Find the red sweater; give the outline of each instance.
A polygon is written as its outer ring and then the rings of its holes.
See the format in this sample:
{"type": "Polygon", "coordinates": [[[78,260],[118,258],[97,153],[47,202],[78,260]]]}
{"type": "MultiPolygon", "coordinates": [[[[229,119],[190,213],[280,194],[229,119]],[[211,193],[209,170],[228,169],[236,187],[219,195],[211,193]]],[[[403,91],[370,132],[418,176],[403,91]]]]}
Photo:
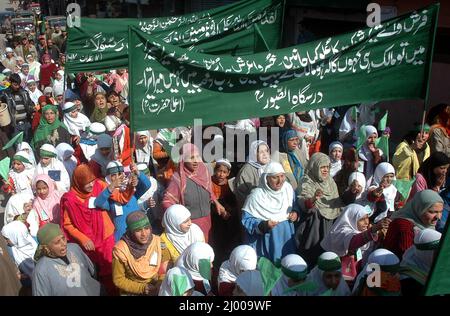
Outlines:
{"type": "Polygon", "coordinates": [[[219,296],[233,296],[233,293],[236,283],[222,282],[219,285],[219,287],[218,292],[219,296]]]}
{"type": "Polygon", "coordinates": [[[413,245],[414,241],[414,225],[411,221],[404,219],[399,218],[393,220],[390,224],[385,238],[383,244],[384,248],[388,249],[398,256],[401,261],[403,255],[405,251],[413,245]]]}

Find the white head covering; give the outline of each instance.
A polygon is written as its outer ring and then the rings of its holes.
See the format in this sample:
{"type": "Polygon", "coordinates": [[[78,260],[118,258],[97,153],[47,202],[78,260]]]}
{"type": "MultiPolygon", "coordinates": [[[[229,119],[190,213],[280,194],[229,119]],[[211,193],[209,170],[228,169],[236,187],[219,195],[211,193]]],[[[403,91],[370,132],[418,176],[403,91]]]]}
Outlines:
{"type": "Polygon", "coordinates": [[[16,216],[24,213],[24,204],[28,202],[32,202],[34,198],[32,192],[25,191],[21,193],[17,193],[11,196],[8,201],[5,208],[4,219],[4,225],[5,225],[13,221],[16,216]]]}
{"type": "Polygon", "coordinates": [[[235,248],[232,252],[229,259],[223,262],[220,268],[218,280],[219,286],[221,282],[234,283],[236,279],[242,272],[250,270],[255,270],[257,263],[257,255],[255,250],[251,247],[247,245],[240,245],[235,248]]]}
{"type": "Polygon", "coordinates": [[[356,200],[360,199],[364,194],[366,190],[366,179],[363,173],[359,172],[354,172],[350,174],[348,181],[348,185],[350,188],[350,186],[355,179],[362,188],[362,192],[356,198],[356,200]]]}
{"type": "Polygon", "coordinates": [[[53,145],[46,143],[47,144],[43,144],[40,148],[40,150],[42,150],[52,153],[56,156],[57,156],[57,152],[55,147],[53,145]]]}
{"type": "Polygon", "coordinates": [[[3,227],[1,232],[3,236],[7,238],[12,244],[12,251],[15,263],[18,267],[24,260],[33,260],[34,255],[37,247],[37,243],[29,233],[27,228],[25,224],[20,221],[12,221],[12,222],[3,227]]]}
{"type": "MultiPolygon", "coordinates": [[[[388,187],[383,189],[383,194],[385,198],[387,206],[387,211],[382,213],[376,217],[374,221],[375,223],[387,216],[387,212],[390,211],[392,212],[396,210],[394,205],[397,192],[397,188],[392,184],[388,187]]],[[[391,164],[386,162],[381,162],[376,168],[374,173],[373,182],[371,188],[379,186],[384,176],[391,173],[394,174],[394,181],[395,179],[395,169],[391,164]]]]}
{"type": "Polygon", "coordinates": [[[257,140],[253,142],[252,142],[250,146],[249,152],[248,163],[255,167],[255,168],[260,169],[265,166],[259,163],[257,159],[259,146],[264,145],[266,145],[269,149],[270,151],[270,148],[267,143],[261,140],[257,140]]]}
{"type": "Polygon", "coordinates": [[[116,130],[121,124],[121,123],[120,119],[113,115],[107,115],[104,120],[104,124],[108,132],[112,132],[116,130]]]}
{"type": "Polygon", "coordinates": [[[409,272],[401,273],[401,279],[412,277],[424,285],[433,262],[435,251],[439,246],[439,242],[442,235],[434,229],[426,228],[417,233],[414,238],[414,245],[409,248],[404,254],[400,265],[403,269],[416,271],[411,276],[409,272]],[[417,272],[419,277],[415,276],[417,272]]]}
{"type": "Polygon", "coordinates": [[[233,168],[232,167],[232,166],[229,160],[225,158],[221,159],[218,159],[216,162],[216,166],[219,165],[224,165],[229,169],[233,168]]]}
{"type": "Polygon", "coordinates": [[[343,145],[338,141],[333,141],[329,146],[329,155],[331,163],[330,166],[330,176],[333,177],[339,172],[342,168],[343,163],[342,160],[335,161],[332,159],[331,152],[336,148],[340,148],[342,152],[343,150],[343,145]]]}
{"type": "MultiPolygon", "coordinates": [[[[321,247],[325,250],[334,252],[340,257],[347,255],[347,254],[351,239],[358,234],[362,232],[357,229],[357,222],[366,216],[371,216],[371,209],[358,204],[349,204],[334,223],[330,231],[321,242],[321,247]]],[[[369,248],[371,243],[367,242],[364,246],[360,247],[361,251],[365,251],[369,248]]]]}
{"type": "Polygon", "coordinates": [[[185,292],[193,288],[194,288],[195,285],[190,274],[185,268],[181,267],[173,267],[167,272],[165,277],[161,285],[158,296],[174,296],[174,294],[172,288],[174,280],[174,276],[177,275],[175,276],[185,277],[187,281],[186,284],[185,292]]]}
{"type": "Polygon", "coordinates": [[[366,125],[365,127],[366,139],[368,139],[372,134],[376,134],[377,138],[378,136],[378,132],[376,128],[374,126],[370,125],[366,125]]]}
{"type": "Polygon", "coordinates": [[[106,134],[102,134],[98,136],[97,141],[97,147],[95,152],[91,159],[98,163],[101,167],[102,171],[102,175],[106,176],[106,169],[109,162],[111,162],[112,152],[111,150],[111,154],[107,157],[103,156],[100,151],[101,148],[111,148],[112,146],[112,137],[106,134]]]}
{"type": "Polygon", "coordinates": [[[399,264],[400,260],[395,254],[388,250],[383,248],[379,248],[370,254],[368,258],[365,266],[358,276],[354,285],[353,290],[353,294],[359,289],[361,280],[367,275],[372,273],[374,271],[369,268],[369,264],[375,263],[382,267],[385,266],[394,266],[399,264]]]}
{"type": "Polygon", "coordinates": [[[212,263],[214,260],[214,252],[211,246],[203,242],[195,242],[186,248],[177,260],[174,266],[186,268],[191,275],[193,280],[204,281],[204,279],[200,273],[200,266],[199,264],[201,259],[208,259],[212,263]]]}
{"type": "Polygon", "coordinates": [[[91,134],[98,135],[104,134],[106,131],[106,127],[101,123],[97,122],[93,122],[90,126],[90,130],[89,128],[91,134]]]}
{"type": "Polygon", "coordinates": [[[63,107],[64,115],[64,123],[68,130],[68,131],[71,135],[80,136],[80,131],[86,131],[87,129],[91,124],[90,120],[82,113],[78,113],[76,118],[71,117],[70,114],[71,113],[70,109],[75,109],[76,107],[75,103],[71,102],[66,102],[63,107]]]}
{"type": "Polygon", "coordinates": [[[191,213],[185,206],[178,204],[174,204],[167,209],[163,217],[162,224],[165,229],[166,236],[172,243],[179,253],[181,253],[190,245],[196,242],[200,241],[204,241],[204,236],[202,231],[196,224],[192,223],[189,230],[186,234],[180,229],[180,225],[189,218],[191,217],[191,213]]]}
{"type": "Polygon", "coordinates": [[[70,145],[66,143],[61,143],[56,146],[56,149],[59,161],[61,161],[66,169],[71,179],[73,172],[76,167],[78,163],[77,159],[73,156],[74,152],[74,148],[70,145]]]}
{"type": "Polygon", "coordinates": [[[264,296],[264,288],[262,279],[260,271],[256,270],[250,270],[242,273],[237,277],[236,282],[237,286],[248,296],[264,296]]]}
{"type": "Polygon", "coordinates": [[[270,162],[264,169],[263,173],[260,178],[259,186],[251,191],[244,204],[243,210],[247,212],[254,217],[264,220],[272,220],[280,222],[288,219],[288,215],[292,210],[294,194],[292,186],[286,181],[284,183],[281,189],[277,191],[272,190],[267,181],[267,176],[281,173],[285,174],[283,167],[278,162],[270,162]]]}
{"type": "Polygon", "coordinates": [[[56,84],[53,87],[52,91],[54,96],[55,97],[61,95],[65,94],[64,93],[64,89],[62,85],[56,84]]]}
{"type": "Polygon", "coordinates": [[[148,131],[140,131],[136,132],[136,139],[135,144],[136,148],[135,152],[136,156],[136,162],[140,163],[144,163],[148,165],[152,161],[153,143],[153,139],[150,132],[148,131]],[[142,136],[146,136],[148,140],[145,146],[142,146],[138,139],[142,136]]]}
{"type": "MultiPolygon", "coordinates": [[[[322,294],[330,289],[323,283],[323,276],[324,272],[329,271],[341,271],[340,263],[340,259],[338,255],[332,252],[326,252],[319,256],[318,265],[311,271],[306,280],[306,282],[310,282],[314,283],[318,287],[312,292],[308,292],[307,295],[317,296],[322,294]],[[327,269],[323,268],[328,265],[327,269]]],[[[350,290],[348,286],[343,277],[341,277],[340,282],[337,288],[332,291],[332,296],[350,296],[350,290]]]]}
{"type": "Polygon", "coordinates": [[[17,150],[20,151],[26,150],[28,152],[29,156],[29,161],[31,162],[32,166],[36,166],[36,161],[35,156],[33,150],[30,145],[26,142],[23,142],[18,145],[17,150]]]}
{"type": "Polygon", "coordinates": [[[290,254],[281,259],[281,267],[283,274],[273,288],[271,292],[272,296],[295,296],[301,292],[296,290],[285,293],[285,292],[289,287],[289,279],[292,279],[296,281],[300,280],[304,280],[307,276],[308,268],[307,264],[302,257],[296,254],[290,254]]]}
{"type": "Polygon", "coordinates": [[[6,53],[14,53],[14,51],[11,47],[7,47],[5,50],[6,53]]]}
{"type": "Polygon", "coordinates": [[[354,112],[353,106],[346,111],[346,112],[339,128],[339,139],[340,141],[344,141],[345,137],[350,131],[355,130],[357,129],[357,125],[355,121],[353,120],[352,116],[353,110],[354,112]]]}
{"type": "Polygon", "coordinates": [[[300,272],[306,272],[308,267],[307,264],[302,257],[296,254],[289,254],[284,257],[281,261],[281,265],[283,269],[283,273],[287,270],[297,273],[300,272]]]}
{"type": "Polygon", "coordinates": [[[69,174],[64,165],[61,161],[59,161],[57,157],[58,153],[56,149],[53,145],[49,144],[43,144],[40,149],[53,153],[56,156],[51,158],[49,164],[45,166],[42,163],[42,161],[37,164],[35,171],[35,175],[46,174],[48,175],[50,171],[60,171],[60,177],[59,181],[55,181],[58,190],[66,192],[70,189],[70,179],[69,174]]]}

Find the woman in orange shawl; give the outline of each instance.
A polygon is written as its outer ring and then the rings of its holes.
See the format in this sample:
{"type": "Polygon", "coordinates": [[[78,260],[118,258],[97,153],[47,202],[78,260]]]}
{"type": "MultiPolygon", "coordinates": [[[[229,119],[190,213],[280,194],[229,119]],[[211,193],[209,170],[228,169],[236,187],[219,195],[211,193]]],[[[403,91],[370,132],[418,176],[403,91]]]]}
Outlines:
{"type": "Polygon", "coordinates": [[[145,295],[156,296],[159,291],[159,287],[163,278],[158,278],[158,273],[161,266],[161,255],[162,257],[160,237],[152,234],[150,222],[146,214],[140,211],[136,211],[129,214],[126,219],[127,225],[127,231],[117,243],[113,250],[113,280],[115,285],[119,288],[122,295],[145,295]]]}
{"type": "Polygon", "coordinates": [[[83,250],[97,267],[100,282],[104,285],[109,295],[115,294],[115,290],[112,280],[112,252],[114,245],[114,226],[107,212],[95,207],[93,201],[104,190],[107,184],[97,179],[87,165],[83,164],[76,167],[73,173],[72,180],[72,186],[69,192],[65,193],[61,199],[61,226],[69,242],[78,243],[83,250]]]}

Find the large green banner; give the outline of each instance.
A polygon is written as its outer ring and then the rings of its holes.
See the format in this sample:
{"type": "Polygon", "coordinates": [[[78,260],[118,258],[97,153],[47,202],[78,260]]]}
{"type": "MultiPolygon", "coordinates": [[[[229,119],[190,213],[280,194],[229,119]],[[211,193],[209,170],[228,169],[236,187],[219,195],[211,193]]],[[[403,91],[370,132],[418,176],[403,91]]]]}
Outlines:
{"type": "Polygon", "coordinates": [[[190,51],[170,44],[146,34],[134,27],[130,28],[130,100],[132,115],[132,126],[135,131],[168,127],[192,125],[194,118],[201,118],[204,124],[211,124],[244,118],[263,117],[284,113],[367,102],[412,98],[424,99],[426,93],[433,42],[439,4],[384,22],[378,26],[279,50],[238,57],[209,55],[190,51]]]}
{"type": "Polygon", "coordinates": [[[260,34],[264,34],[264,39],[270,49],[279,48],[283,19],[284,0],[244,0],[229,5],[198,13],[181,16],[145,19],[103,19],[81,18],[80,27],[69,28],[68,35],[67,58],[66,68],[68,72],[94,71],[124,68],[128,68],[128,27],[133,26],[148,34],[166,43],[186,48],[192,51],[203,52],[210,54],[225,54],[242,55],[255,53],[259,48],[254,46],[260,34]],[[255,30],[256,25],[261,33],[255,30]]]}

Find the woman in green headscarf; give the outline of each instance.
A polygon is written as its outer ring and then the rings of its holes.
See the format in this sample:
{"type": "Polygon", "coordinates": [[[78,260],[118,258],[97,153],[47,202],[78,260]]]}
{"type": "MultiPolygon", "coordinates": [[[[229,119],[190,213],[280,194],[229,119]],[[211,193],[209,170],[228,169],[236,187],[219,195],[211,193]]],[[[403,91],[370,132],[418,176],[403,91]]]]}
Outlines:
{"type": "MultiPolygon", "coordinates": [[[[51,144],[56,147],[59,143],[66,143],[71,144],[71,137],[64,124],[59,120],[58,115],[58,110],[57,106],[52,105],[48,104],[42,108],[42,115],[40,119],[40,122],[36,130],[31,144],[35,149],[39,149],[43,144],[47,143],[51,144]]],[[[35,152],[38,154],[38,151],[35,152]]]]}
{"type": "Polygon", "coordinates": [[[404,253],[404,252],[414,244],[414,239],[416,231],[420,231],[429,228],[434,229],[437,222],[441,217],[444,206],[444,202],[438,193],[432,190],[424,190],[415,194],[413,199],[408,202],[403,208],[395,212],[391,217],[392,221],[389,226],[385,239],[383,243],[383,247],[393,252],[401,259],[404,253]]]}
{"type": "Polygon", "coordinates": [[[96,122],[103,123],[104,120],[107,115],[109,108],[107,104],[107,102],[105,94],[100,92],[97,92],[94,96],[94,109],[90,117],[90,121],[92,122],[96,122]]]}
{"type": "Polygon", "coordinates": [[[315,153],[311,158],[308,164],[305,175],[297,189],[299,193],[297,200],[300,206],[302,213],[300,216],[300,224],[296,232],[296,238],[299,255],[305,259],[309,266],[314,266],[319,256],[323,251],[320,245],[321,240],[330,232],[334,220],[340,215],[342,203],[340,199],[336,183],[330,175],[330,158],[326,155],[322,153],[315,153]]]}
{"type": "Polygon", "coordinates": [[[65,235],[57,224],[49,223],[39,229],[37,236],[39,242],[39,246],[35,256],[36,264],[32,278],[32,290],[33,296],[96,296],[100,295],[101,287],[99,282],[95,279],[96,273],[95,267],[93,263],[77,244],[67,242],[65,235]]]}

